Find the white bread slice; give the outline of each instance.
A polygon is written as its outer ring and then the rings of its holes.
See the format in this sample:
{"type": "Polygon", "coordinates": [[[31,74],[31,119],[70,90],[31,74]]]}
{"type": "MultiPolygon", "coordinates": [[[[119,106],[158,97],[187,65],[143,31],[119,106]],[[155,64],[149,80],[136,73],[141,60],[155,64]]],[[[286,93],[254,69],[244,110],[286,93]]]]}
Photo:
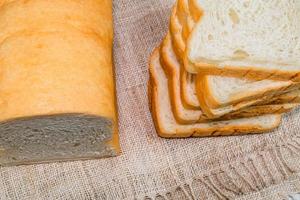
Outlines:
{"type": "Polygon", "coordinates": [[[204,93],[205,95],[202,101],[206,101],[206,105],[210,107],[215,109],[226,106],[240,103],[245,101],[254,100],[258,98],[265,97],[276,98],[276,96],[292,91],[299,88],[300,84],[299,82],[285,81],[270,81],[272,80],[253,81],[248,79],[244,79],[229,77],[197,74],[197,81],[201,82],[196,90],[204,93]]]}
{"type": "MultiPolygon", "coordinates": [[[[209,118],[210,119],[221,117],[224,119],[229,119],[245,117],[255,116],[263,114],[271,114],[281,112],[287,112],[289,111],[298,104],[276,105],[270,105],[261,107],[259,106],[255,106],[247,108],[248,112],[242,112],[248,115],[240,114],[240,111],[232,109],[233,110],[228,110],[228,113],[224,113],[223,117],[223,113],[217,116],[211,115],[206,116],[200,109],[188,109],[184,107],[181,95],[184,92],[188,93],[192,92],[193,94],[189,96],[195,96],[197,101],[199,102],[195,93],[194,95],[195,90],[192,89],[186,92],[180,87],[181,83],[180,76],[180,69],[182,68],[175,55],[172,49],[170,38],[170,34],[168,34],[164,40],[161,46],[161,54],[160,59],[162,68],[163,68],[168,79],[168,85],[171,103],[174,116],[178,122],[184,124],[188,124],[205,121],[209,118]],[[269,107],[269,109],[265,108],[269,107]]],[[[195,85],[194,83],[190,85],[195,85]]],[[[217,112],[217,110],[213,112],[217,112]]]]}
{"type": "Polygon", "coordinates": [[[216,136],[227,135],[236,135],[245,134],[266,132],[274,129],[279,126],[281,119],[281,115],[266,115],[257,117],[223,121],[218,122],[204,123],[199,123],[191,125],[182,125],[177,123],[173,115],[167,87],[167,78],[161,78],[164,74],[163,70],[160,65],[159,49],[156,49],[152,55],[150,61],[150,75],[152,84],[151,85],[152,89],[151,100],[152,105],[151,108],[152,113],[154,122],[159,136],[167,138],[194,137],[216,136]],[[156,75],[160,74],[160,76],[156,75]]]}
{"type": "Polygon", "coordinates": [[[230,0],[223,3],[217,0],[196,0],[198,6],[202,8],[204,14],[197,22],[193,30],[188,38],[185,54],[185,66],[188,71],[192,73],[199,72],[216,75],[222,74],[227,76],[244,77],[252,79],[271,79],[300,81],[300,1],[284,1],[280,0],[266,1],[240,1],[230,0]]]}
{"type": "MultiPolygon", "coordinates": [[[[201,101],[206,101],[206,105],[211,108],[218,108],[226,106],[232,104],[236,104],[244,101],[248,101],[262,96],[273,95],[279,95],[291,91],[300,87],[300,83],[296,83],[291,81],[273,81],[269,80],[255,81],[251,81],[247,79],[233,78],[220,76],[216,76],[202,75],[202,74],[197,77],[202,81],[201,87],[198,91],[204,91],[206,97],[201,101]]],[[[195,78],[184,70],[181,68],[182,87],[184,87],[187,89],[182,89],[182,97],[184,104],[186,108],[196,108],[200,106],[194,100],[193,95],[185,93],[193,88],[189,85],[194,85],[191,83],[195,78]]],[[[172,21],[176,20],[176,15],[172,15],[171,22],[171,29],[182,30],[182,26],[178,23],[172,23],[172,21]],[[174,28],[175,25],[180,27],[174,28]]],[[[173,44],[178,43],[178,37],[173,37],[173,44]]],[[[178,4],[183,4],[183,1],[178,1],[178,4]]],[[[179,51],[184,51],[184,47],[181,46],[182,49],[179,51]]],[[[177,10],[173,11],[178,14],[177,10]]],[[[183,35],[181,40],[184,41],[183,35]]],[[[173,9],[179,8],[178,6],[173,9]]]]}

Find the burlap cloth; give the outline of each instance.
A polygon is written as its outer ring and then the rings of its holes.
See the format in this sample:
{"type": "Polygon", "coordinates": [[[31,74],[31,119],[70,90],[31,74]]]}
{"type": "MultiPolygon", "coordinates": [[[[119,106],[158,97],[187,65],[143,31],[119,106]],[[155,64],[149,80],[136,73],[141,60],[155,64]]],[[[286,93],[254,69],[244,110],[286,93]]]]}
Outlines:
{"type": "Polygon", "coordinates": [[[289,195],[300,191],[300,136],[299,132],[300,124],[300,109],[284,117],[282,126],[276,131],[268,134],[251,136],[170,140],[158,138],[156,134],[148,107],[147,91],[148,71],[148,59],[151,52],[160,42],[167,30],[170,10],[174,0],[116,0],[114,4],[115,26],[115,51],[114,55],[116,71],[120,124],[120,136],[123,153],[118,158],[80,162],[58,163],[7,168],[0,168],[0,199],[27,199],[31,200],[46,199],[108,199],[112,200],[125,199],[219,199],[286,199],[289,195]]]}

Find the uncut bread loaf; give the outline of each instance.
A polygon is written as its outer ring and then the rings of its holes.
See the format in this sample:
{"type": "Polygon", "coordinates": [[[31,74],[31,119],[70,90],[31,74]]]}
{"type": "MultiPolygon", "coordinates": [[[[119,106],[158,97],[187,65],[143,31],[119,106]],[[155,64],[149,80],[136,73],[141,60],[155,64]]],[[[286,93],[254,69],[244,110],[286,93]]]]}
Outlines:
{"type": "Polygon", "coordinates": [[[112,14],[112,0],[80,0],[76,1],[62,0],[50,0],[9,1],[1,0],[0,5],[0,65],[1,69],[0,88],[0,122],[0,165],[13,165],[70,160],[98,158],[117,155],[119,151],[115,92],[112,61],[112,43],[113,37],[112,14]]]}
{"type": "Polygon", "coordinates": [[[174,117],[171,106],[170,97],[169,95],[167,79],[160,64],[160,60],[159,49],[156,49],[152,55],[150,61],[150,71],[149,98],[151,102],[151,106],[150,106],[154,121],[158,134],[162,137],[170,138],[187,137],[199,137],[210,136],[231,135],[244,134],[257,133],[269,131],[279,126],[281,119],[281,115],[264,115],[256,117],[231,120],[227,120],[215,122],[209,122],[197,123],[189,125],[183,125],[178,123],[174,117]]]}
{"type": "Polygon", "coordinates": [[[266,79],[287,80],[300,81],[300,23],[298,19],[300,18],[300,1],[284,1],[280,0],[268,1],[254,1],[232,0],[221,3],[217,0],[189,0],[194,2],[192,10],[198,10],[198,16],[200,16],[187,40],[187,46],[184,57],[186,69],[192,73],[196,73],[200,71],[208,74],[228,76],[243,77],[253,79],[266,79]]]}

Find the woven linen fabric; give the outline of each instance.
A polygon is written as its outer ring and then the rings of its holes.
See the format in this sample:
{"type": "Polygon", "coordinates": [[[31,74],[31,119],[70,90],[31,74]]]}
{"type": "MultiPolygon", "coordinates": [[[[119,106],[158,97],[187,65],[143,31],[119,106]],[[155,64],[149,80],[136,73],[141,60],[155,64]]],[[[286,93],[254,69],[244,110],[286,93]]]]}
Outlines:
{"type": "Polygon", "coordinates": [[[174,1],[170,0],[115,0],[114,5],[115,29],[114,53],[119,111],[119,122],[122,153],[119,157],[99,160],[57,163],[5,168],[0,168],[0,200],[21,199],[29,200],[50,199],[106,199],[110,200],[129,199],[177,200],[194,199],[235,199],[239,200],[260,199],[294,199],[300,191],[300,109],[286,115],[283,119],[282,126],[277,130],[267,134],[231,137],[181,139],[171,140],[159,138],[156,133],[148,107],[147,89],[149,56],[154,48],[158,46],[167,31],[170,11],[174,1]]]}

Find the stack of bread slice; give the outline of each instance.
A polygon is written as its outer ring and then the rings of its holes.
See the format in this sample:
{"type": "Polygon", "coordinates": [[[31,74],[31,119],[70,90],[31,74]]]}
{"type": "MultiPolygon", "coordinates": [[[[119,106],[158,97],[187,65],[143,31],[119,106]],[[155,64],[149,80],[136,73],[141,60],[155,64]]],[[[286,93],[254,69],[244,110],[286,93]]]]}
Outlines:
{"type": "Polygon", "coordinates": [[[279,126],[282,114],[290,111],[298,106],[300,102],[300,20],[300,1],[285,1],[277,0],[267,1],[229,0],[221,3],[217,0],[178,0],[173,8],[170,20],[169,30],[159,47],[154,50],[150,59],[150,72],[149,91],[150,107],[158,134],[163,137],[193,137],[246,134],[267,132],[279,126]]]}

